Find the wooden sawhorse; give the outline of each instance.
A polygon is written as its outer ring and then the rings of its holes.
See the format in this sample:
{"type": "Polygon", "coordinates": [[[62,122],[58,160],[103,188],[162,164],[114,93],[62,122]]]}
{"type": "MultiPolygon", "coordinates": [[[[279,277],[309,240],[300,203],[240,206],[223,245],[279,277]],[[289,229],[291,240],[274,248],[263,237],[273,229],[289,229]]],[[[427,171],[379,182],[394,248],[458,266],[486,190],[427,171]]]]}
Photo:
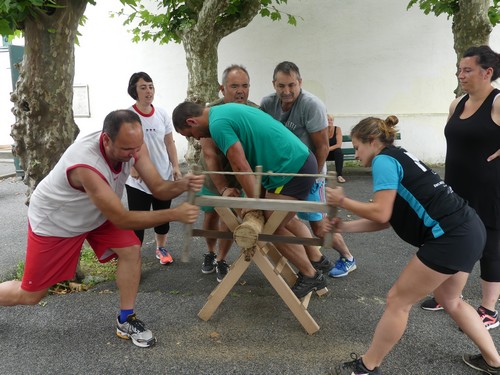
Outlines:
{"type": "MultiPolygon", "coordinates": [[[[224,239],[235,239],[238,245],[242,246],[242,252],[220,284],[213,290],[204,306],[197,315],[205,321],[209,320],[219,306],[253,261],[256,264],[278,294],[305,329],[308,334],[313,334],[319,330],[319,326],[309,313],[307,309],[312,293],[300,300],[295,296],[290,287],[297,281],[297,276],[285,257],[274,246],[273,242],[284,242],[319,246],[325,242],[319,238],[299,238],[291,236],[281,236],[273,234],[290,212],[323,212],[333,216],[335,210],[324,203],[288,200],[204,196],[197,196],[193,202],[200,206],[213,206],[231,232],[226,232],[192,229],[192,236],[199,236],[224,239]],[[249,211],[242,222],[231,209],[242,209],[274,211],[265,224],[261,211],[249,211]],[[254,218],[253,223],[261,221],[257,229],[253,228],[246,230],[247,218],[253,214],[254,218]],[[255,219],[256,212],[260,212],[260,218],[255,219]]],[[[333,174],[326,176],[330,187],[336,175],[333,174]]],[[[331,236],[327,236],[326,241],[331,241],[331,236]]]]}

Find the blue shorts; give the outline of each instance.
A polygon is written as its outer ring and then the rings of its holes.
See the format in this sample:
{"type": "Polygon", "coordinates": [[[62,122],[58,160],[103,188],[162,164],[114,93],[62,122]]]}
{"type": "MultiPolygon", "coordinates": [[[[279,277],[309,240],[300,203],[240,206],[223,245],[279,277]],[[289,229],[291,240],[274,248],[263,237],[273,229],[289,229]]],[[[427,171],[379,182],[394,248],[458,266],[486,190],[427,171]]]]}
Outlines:
{"type": "MultiPolygon", "coordinates": [[[[309,194],[306,199],[306,201],[315,202],[326,202],[325,195],[325,179],[321,178],[317,179],[311,188],[309,194]]],[[[315,222],[323,220],[323,213],[300,212],[296,214],[300,219],[308,221],[313,221],[315,222]]]]}

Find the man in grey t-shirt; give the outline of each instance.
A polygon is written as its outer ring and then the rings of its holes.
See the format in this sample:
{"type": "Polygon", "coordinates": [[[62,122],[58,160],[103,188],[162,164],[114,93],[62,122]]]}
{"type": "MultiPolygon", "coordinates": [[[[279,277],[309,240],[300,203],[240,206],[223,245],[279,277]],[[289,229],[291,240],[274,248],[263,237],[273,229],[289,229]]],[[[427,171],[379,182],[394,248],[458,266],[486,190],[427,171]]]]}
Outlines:
{"type": "MultiPolygon", "coordinates": [[[[284,61],[277,65],[273,74],[273,85],[276,92],[263,98],[261,104],[261,109],[280,121],[302,141],[315,155],[318,163],[318,173],[326,173],[326,160],[329,151],[327,111],[325,106],[321,100],[312,94],[302,89],[302,79],[297,65],[292,62],[284,61]]],[[[329,272],[329,276],[336,277],[341,277],[356,269],[356,263],[353,257],[340,234],[335,233],[333,246],[341,255],[335,265],[321,254],[318,247],[306,247],[310,261],[324,272],[329,272]]],[[[319,237],[322,232],[322,225],[323,217],[322,213],[298,213],[298,218],[309,221],[314,234],[319,237]]],[[[324,179],[318,179],[311,189],[308,201],[325,201],[324,190],[324,179]]],[[[293,226],[293,220],[289,224],[293,226]]]]}

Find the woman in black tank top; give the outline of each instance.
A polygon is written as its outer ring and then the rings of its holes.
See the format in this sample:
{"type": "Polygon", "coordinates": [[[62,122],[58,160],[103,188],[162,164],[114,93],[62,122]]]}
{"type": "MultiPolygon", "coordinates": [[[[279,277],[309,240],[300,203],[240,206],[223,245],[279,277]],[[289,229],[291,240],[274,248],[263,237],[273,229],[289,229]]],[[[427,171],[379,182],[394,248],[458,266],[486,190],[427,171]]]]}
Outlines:
{"type": "Polygon", "coordinates": [[[343,168],[344,158],[341,147],[342,147],[342,133],[339,127],[334,125],[334,119],[332,115],[328,114],[327,116],[328,120],[328,126],[329,148],[329,153],[326,160],[335,162],[335,166],[337,177],[338,183],[343,183],[346,181],[343,176],[343,168]]]}
{"type": "MultiPolygon", "coordinates": [[[[488,330],[500,326],[496,304],[500,295],[500,101],[498,97],[500,90],[494,88],[492,84],[500,75],[500,56],[488,46],[470,47],[464,54],[460,62],[457,76],[465,95],[454,100],[451,104],[447,123],[444,131],[447,141],[447,150],[445,168],[445,182],[473,208],[474,208],[486,227],[486,242],[480,262],[482,295],[481,304],[477,310],[488,330]]],[[[422,308],[435,311],[442,308],[433,298],[424,302],[422,308]]],[[[474,361],[481,363],[482,358],[476,358],[465,362],[473,367],[479,367],[474,361]]]]}

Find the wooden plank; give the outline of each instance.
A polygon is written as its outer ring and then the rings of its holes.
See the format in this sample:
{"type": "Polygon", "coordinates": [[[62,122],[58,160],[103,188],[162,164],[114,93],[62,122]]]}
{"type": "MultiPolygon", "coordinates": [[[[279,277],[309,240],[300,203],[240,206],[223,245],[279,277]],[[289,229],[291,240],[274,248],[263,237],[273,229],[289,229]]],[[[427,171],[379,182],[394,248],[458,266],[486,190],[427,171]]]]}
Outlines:
{"type": "Polygon", "coordinates": [[[235,262],[231,266],[229,271],[223,279],[214,290],[213,290],[203,308],[198,312],[198,317],[205,321],[209,320],[234,286],[252,262],[245,261],[245,257],[242,253],[235,262]]]}
{"type": "Polygon", "coordinates": [[[312,335],[319,330],[319,326],[315,321],[301,302],[294,294],[283,278],[282,278],[274,273],[273,266],[267,257],[261,253],[260,248],[255,254],[253,258],[254,261],[264,275],[294,315],[304,328],[308,334],[312,335]]]}
{"type": "Polygon", "coordinates": [[[289,212],[285,211],[274,211],[270,216],[266,222],[264,227],[262,231],[263,234],[273,234],[281,224],[286,217],[288,216],[289,212]]]}
{"type": "MultiPolygon", "coordinates": [[[[276,230],[281,224],[284,219],[288,216],[288,212],[284,211],[274,211],[269,218],[264,227],[262,236],[265,236],[267,234],[273,234],[276,230]]],[[[278,264],[281,260],[285,259],[279,251],[275,246],[271,238],[266,245],[262,247],[262,242],[259,242],[259,246],[260,246],[274,263],[274,264],[278,264]]],[[[290,287],[295,284],[297,277],[295,272],[287,261],[281,271],[281,275],[285,281],[290,287]]],[[[258,239],[262,238],[260,235],[258,239]]]]}
{"type": "Polygon", "coordinates": [[[275,266],[274,271],[277,274],[281,274],[281,273],[284,268],[288,263],[287,259],[283,256],[282,256],[278,262],[277,262],[275,266]]]}
{"type": "MultiPolygon", "coordinates": [[[[324,242],[319,238],[305,238],[292,236],[259,234],[258,239],[259,242],[287,243],[304,245],[317,246],[322,246],[324,242]]],[[[214,230],[192,229],[192,237],[198,237],[213,238],[227,240],[233,240],[233,232],[227,232],[214,230]]]]}
{"type": "MultiPolygon", "coordinates": [[[[281,261],[282,258],[284,258],[277,248],[276,248],[274,244],[269,242],[260,250],[265,254],[271,259],[274,264],[276,264],[281,261]]],[[[281,272],[281,275],[290,287],[294,285],[297,280],[297,275],[293,269],[287,261],[286,265],[284,267],[281,272]]]]}
{"type": "Polygon", "coordinates": [[[236,216],[230,208],[226,207],[215,207],[215,210],[219,216],[232,232],[241,222],[240,219],[236,217],[236,216]]]}
{"type": "Polygon", "coordinates": [[[252,198],[230,197],[204,196],[197,196],[195,199],[195,204],[199,206],[207,206],[233,208],[249,208],[259,210],[278,211],[301,212],[328,212],[328,208],[323,202],[313,202],[293,200],[269,199],[258,199],[252,198]]]}

